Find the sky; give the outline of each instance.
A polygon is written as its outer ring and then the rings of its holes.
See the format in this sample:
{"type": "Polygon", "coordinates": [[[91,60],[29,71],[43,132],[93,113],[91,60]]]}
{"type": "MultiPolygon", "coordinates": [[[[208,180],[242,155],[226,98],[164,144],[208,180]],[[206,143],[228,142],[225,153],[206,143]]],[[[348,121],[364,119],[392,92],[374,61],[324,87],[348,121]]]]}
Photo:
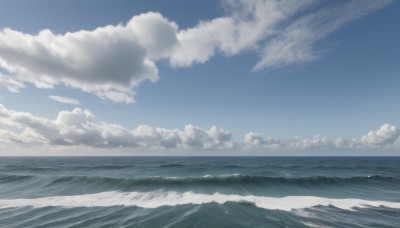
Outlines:
{"type": "Polygon", "coordinates": [[[0,155],[184,155],[266,155],[270,156],[299,155],[362,155],[375,156],[400,154],[400,108],[398,100],[400,96],[400,28],[400,2],[392,0],[325,0],[321,1],[261,0],[212,0],[208,1],[112,0],[83,1],[73,0],[5,0],[0,3],[0,155]]]}

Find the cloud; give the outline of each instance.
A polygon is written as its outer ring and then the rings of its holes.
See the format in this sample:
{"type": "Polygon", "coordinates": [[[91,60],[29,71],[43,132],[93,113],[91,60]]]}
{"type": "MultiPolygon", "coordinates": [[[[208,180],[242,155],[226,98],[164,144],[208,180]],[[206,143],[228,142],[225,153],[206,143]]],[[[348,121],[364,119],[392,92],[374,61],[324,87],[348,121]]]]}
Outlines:
{"type": "Polygon", "coordinates": [[[31,145],[40,144],[45,144],[55,136],[57,132],[57,126],[51,121],[44,118],[36,117],[29,113],[23,112],[17,112],[13,110],[8,110],[2,105],[0,105],[0,125],[10,126],[14,128],[21,129],[21,132],[17,132],[7,129],[1,131],[1,138],[3,142],[7,142],[12,145],[17,144],[33,144],[31,145]]]}
{"type": "Polygon", "coordinates": [[[229,56],[235,55],[244,51],[256,51],[260,56],[260,60],[251,70],[256,71],[284,67],[290,65],[304,63],[316,59],[321,51],[315,48],[317,42],[343,26],[360,17],[377,10],[389,4],[391,0],[376,1],[372,0],[355,0],[343,2],[324,2],[308,0],[304,1],[276,0],[265,1],[261,0],[252,1],[240,0],[222,0],[223,5],[228,13],[227,16],[201,22],[194,27],[179,31],[177,37],[179,42],[170,58],[171,65],[175,67],[188,67],[195,63],[204,63],[219,52],[229,56]]]}
{"type": "Polygon", "coordinates": [[[315,49],[315,44],[320,40],[346,24],[362,16],[377,10],[385,6],[391,2],[390,0],[377,1],[371,0],[354,0],[339,4],[334,3],[325,4],[320,8],[307,14],[300,16],[300,18],[293,21],[276,36],[271,39],[264,47],[260,55],[262,59],[254,66],[253,71],[257,71],[270,68],[277,68],[293,64],[298,64],[310,61],[318,57],[319,51],[315,49]]]}
{"type": "Polygon", "coordinates": [[[333,140],[318,134],[310,138],[295,137],[291,139],[275,139],[271,137],[265,138],[258,133],[250,132],[245,135],[243,143],[234,141],[232,133],[214,126],[207,130],[188,124],[182,129],[170,129],[140,125],[133,129],[128,129],[120,125],[96,121],[95,115],[91,111],[86,109],[76,108],[71,111],[60,111],[55,119],[48,119],[36,116],[29,113],[10,110],[0,104],[0,126],[4,126],[0,131],[0,141],[3,146],[29,146],[36,145],[44,148],[56,146],[104,149],[115,149],[119,148],[132,149],[143,149],[147,150],[154,149],[161,151],[166,150],[217,151],[219,150],[238,151],[246,153],[254,151],[260,151],[281,153],[286,151],[335,150],[351,149],[356,150],[385,149],[400,150],[400,131],[398,127],[387,124],[382,125],[378,130],[369,132],[360,138],[347,139],[340,137],[333,140]]]}
{"type": "Polygon", "coordinates": [[[202,21],[195,27],[179,31],[177,36],[179,42],[170,58],[171,65],[177,67],[188,67],[195,63],[203,63],[208,61],[217,51],[229,56],[237,54],[245,50],[254,50],[258,49],[260,42],[276,33],[278,29],[278,25],[300,10],[312,3],[312,1],[303,1],[299,2],[293,1],[266,1],[227,0],[222,1],[223,5],[229,13],[227,17],[222,17],[207,21],[202,21]]]}
{"type": "Polygon", "coordinates": [[[365,144],[367,146],[377,147],[381,147],[390,146],[395,144],[399,145],[400,143],[400,129],[395,126],[388,124],[384,124],[376,131],[371,131],[367,134],[362,137],[361,138],[361,142],[365,144]]]}
{"type": "Polygon", "coordinates": [[[280,140],[269,137],[270,138],[264,139],[259,133],[250,132],[245,135],[244,140],[244,146],[249,149],[255,148],[253,149],[272,150],[293,150],[295,151],[309,149],[313,149],[336,148],[340,148],[333,145],[332,141],[321,135],[316,135],[310,138],[302,139],[298,137],[294,137],[293,139],[287,140],[280,140]]]}
{"type": "Polygon", "coordinates": [[[148,58],[153,59],[159,59],[164,58],[169,56],[172,49],[176,45],[178,41],[176,36],[178,28],[177,23],[169,21],[165,18],[159,13],[150,12],[148,13],[139,15],[134,17],[129,21],[127,25],[133,32],[137,38],[138,42],[147,50],[147,54],[148,58]]]}
{"type": "Polygon", "coordinates": [[[254,149],[269,150],[284,150],[282,151],[292,150],[296,151],[310,149],[328,150],[333,149],[337,150],[346,149],[364,150],[367,149],[400,149],[400,130],[395,126],[387,124],[383,124],[377,131],[371,131],[365,135],[359,138],[346,139],[342,137],[339,137],[333,140],[318,134],[310,138],[306,138],[304,139],[297,137],[287,140],[279,140],[271,138],[264,139],[260,134],[252,132],[247,133],[244,138],[244,147],[248,150],[254,149]]]}
{"type": "MultiPolygon", "coordinates": [[[[55,34],[49,30],[43,30],[34,35],[23,33],[7,28],[0,31],[0,67],[6,70],[18,83],[31,83],[39,88],[52,88],[57,85],[61,84],[97,95],[101,98],[118,102],[133,103],[134,88],[144,81],[154,82],[158,80],[158,70],[153,59],[163,57],[173,45],[175,41],[174,36],[176,29],[176,25],[157,13],[150,12],[133,17],[126,25],[100,27],[92,31],[83,30],[64,34],[55,34]]],[[[9,87],[16,89],[21,87],[9,87]]]]}
{"type": "Polygon", "coordinates": [[[57,102],[65,104],[75,105],[79,105],[80,103],[80,101],[76,99],[72,98],[63,97],[61,96],[52,95],[50,96],[49,97],[49,98],[57,102]]]}
{"type": "Polygon", "coordinates": [[[260,134],[252,132],[250,132],[246,134],[244,138],[244,145],[246,145],[248,147],[260,148],[267,149],[279,149],[283,147],[284,146],[284,142],[270,138],[264,139],[260,134]]]}
{"type": "Polygon", "coordinates": [[[319,57],[319,51],[315,47],[317,42],[348,23],[362,16],[384,7],[392,1],[388,0],[356,0],[341,2],[334,1],[324,2],[309,0],[299,1],[283,0],[222,0],[222,5],[226,12],[225,16],[199,22],[195,27],[179,30],[178,25],[155,11],[135,16],[125,24],[103,26],[90,31],[86,30],[56,34],[46,28],[36,34],[28,34],[8,28],[0,29],[0,70],[5,73],[0,75],[0,81],[10,92],[19,92],[27,82],[39,88],[53,88],[59,85],[63,85],[93,94],[105,100],[127,103],[134,102],[135,88],[145,81],[154,82],[159,81],[159,74],[156,62],[167,59],[172,67],[188,67],[194,64],[207,62],[216,54],[231,56],[247,51],[257,52],[261,58],[254,67],[253,72],[307,62],[319,57]]]}
{"type": "Polygon", "coordinates": [[[25,87],[23,83],[7,75],[5,75],[0,72],[0,85],[7,88],[7,90],[13,93],[19,93],[21,89],[25,87]]]}
{"type": "Polygon", "coordinates": [[[287,145],[289,148],[296,149],[300,149],[319,148],[327,148],[332,147],[332,142],[325,137],[321,135],[318,134],[310,138],[302,139],[296,137],[292,140],[287,143],[287,145]]]}
{"type": "Polygon", "coordinates": [[[119,125],[102,122],[96,122],[95,117],[90,110],[76,108],[71,111],[60,111],[56,119],[52,120],[34,116],[30,113],[18,112],[6,108],[0,104],[0,124],[21,130],[22,133],[10,130],[0,130],[1,141],[11,144],[34,145],[53,146],[51,145],[74,146],[79,146],[99,148],[139,148],[190,149],[209,150],[232,149],[235,145],[232,139],[232,134],[213,125],[208,131],[189,124],[185,126],[183,130],[154,127],[150,127],[146,125],[141,125],[132,130],[127,129],[119,125]]]}

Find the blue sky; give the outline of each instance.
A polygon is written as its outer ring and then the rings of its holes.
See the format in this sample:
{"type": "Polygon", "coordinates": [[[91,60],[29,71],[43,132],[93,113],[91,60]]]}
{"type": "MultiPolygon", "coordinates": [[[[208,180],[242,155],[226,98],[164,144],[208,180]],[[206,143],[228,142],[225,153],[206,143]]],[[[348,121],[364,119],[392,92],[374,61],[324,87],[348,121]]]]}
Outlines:
{"type": "Polygon", "coordinates": [[[207,1],[60,1],[40,0],[36,1],[2,1],[0,9],[0,112],[0,138],[5,155],[20,154],[86,154],[186,154],[190,155],[215,154],[283,155],[287,154],[318,155],[344,155],[349,150],[368,155],[395,154],[400,150],[400,108],[398,104],[400,77],[399,39],[400,4],[396,1],[255,1],[233,0],[207,1]]]}

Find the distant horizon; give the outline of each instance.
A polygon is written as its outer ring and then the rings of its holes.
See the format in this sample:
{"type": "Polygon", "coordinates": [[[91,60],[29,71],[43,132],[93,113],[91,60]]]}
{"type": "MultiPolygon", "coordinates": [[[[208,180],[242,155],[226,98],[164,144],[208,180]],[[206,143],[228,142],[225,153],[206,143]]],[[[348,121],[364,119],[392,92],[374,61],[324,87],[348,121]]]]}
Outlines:
{"type": "Polygon", "coordinates": [[[28,157],[26,158],[33,157],[47,157],[51,158],[56,157],[63,157],[67,158],[71,157],[71,158],[75,157],[79,158],[80,157],[85,157],[89,158],[96,157],[138,157],[148,158],[153,157],[178,157],[176,158],[183,157],[201,158],[212,157],[230,158],[240,157],[250,157],[248,158],[257,157],[275,157],[279,158],[292,157],[307,157],[312,158],[327,157],[338,158],[342,157],[344,158],[355,157],[353,158],[362,157],[366,158],[370,157],[373,158],[378,157],[382,157],[382,158],[386,157],[390,158],[391,157],[400,157],[400,155],[310,155],[254,155],[202,155],[204,156],[198,155],[142,155],[16,155],[12,156],[6,155],[0,155],[0,157],[28,157]]]}

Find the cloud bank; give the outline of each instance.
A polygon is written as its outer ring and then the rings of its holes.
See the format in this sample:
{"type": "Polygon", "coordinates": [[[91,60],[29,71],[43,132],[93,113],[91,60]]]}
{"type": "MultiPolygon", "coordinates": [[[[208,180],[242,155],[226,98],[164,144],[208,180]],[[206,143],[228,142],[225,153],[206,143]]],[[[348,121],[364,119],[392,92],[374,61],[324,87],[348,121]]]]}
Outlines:
{"type": "Polygon", "coordinates": [[[257,133],[251,132],[245,135],[244,142],[244,146],[249,149],[270,150],[302,150],[317,149],[321,150],[338,149],[355,149],[359,150],[378,149],[385,149],[400,150],[400,130],[395,126],[388,124],[383,124],[378,130],[369,132],[359,138],[345,139],[342,137],[338,137],[335,139],[330,139],[318,134],[310,138],[303,139],[296,137],[290,140],[281,140],[270,138],[265,139],[257,133]]]}
{"type": "Polygon", "coordinates": [[[123,148],[188,149],[210,150],[231,149],[235,147],[231,133],[214,126],[207,130],[188,124],[182,130],[174,129],[168,129],[143,125],[131,130],[115,124],[111,124],[104,122],[96,122],[95,117],[90,110],[76,108],[71,111],[60,111],[57,117],[53,120],[43,118],[35,116],[29,113],[10,110],[0,104],[0,124],[10,127],[17,130],[5,129],[0,130],[0,141],[5,145],[27,145],[52,146],[56,145],[63,146],[77,146],[99,148],[123,148]]]}
{"type": "Polygon", "coordinates": [[[11,92],[19,92],[28,83],[40,88],[48,89],[61,85],[91,93],[103,99],[115,102],[130,103],[134,102],[135,88],[145,81],[154,82],[159,80],[157,61],[167,60],[172,67],[189,67],[194,64],[205,63],[218,53],[228,56],[236,55],[248,50],[259,54],[259,61],[255,64],[253,71],[268,70],[307,62],[319,57],[319,50],[314,47],[318,42],[346,24],[360,17],[377,10],[389,4],[391,0],[355,0],[342,2],[306,0],[302,1],[280,0],[221,0],[226,12],[226,16],[200,22],[192,28],[179,30],[177,23],[169,20],[158,12],[149,12],[135,16],[125,24],[109,25],[91,30],[83,30],[58,34],[46,29],[34,34],[29,34],[9,28],[0,29],[0,83],[11,92]]]}
{"type": "Polygon", "coordinates": [[[16,147],[37,146],[45,148],[51,146],[61,146],[65,148],[76,146],[83,148],[156,149],[162,151],[167,150],[216,151],[269,151],[277,152],[284,151],[321,150],[333,149],[337,150],[346,149],[364,150],[375,149],[385,149],[400,150],[400,130],[395,126],[388,124],[384,124],[378,130],[369,132],[360,138],[346,139],[340,137],[332,140],[320,135],[303,139],[296,137],[289,140],[283,140],[263,137],[259,134],[252,132],[247,133],[242,142],[234,141],[231,132],[213,126],[207,130],[188,124],[182,129],[169,129],[141,125],[131,130],[119,125],[103,122],[97,122],[93,113],[86,109],[75,108],[71,111],[60,111],[55,119],[48,119],[36,116],[30,113],[14,111],[0,105],[0,125],[5,126],[0,132],[0,142],[3,147],[8,146],[16,147]]]}

